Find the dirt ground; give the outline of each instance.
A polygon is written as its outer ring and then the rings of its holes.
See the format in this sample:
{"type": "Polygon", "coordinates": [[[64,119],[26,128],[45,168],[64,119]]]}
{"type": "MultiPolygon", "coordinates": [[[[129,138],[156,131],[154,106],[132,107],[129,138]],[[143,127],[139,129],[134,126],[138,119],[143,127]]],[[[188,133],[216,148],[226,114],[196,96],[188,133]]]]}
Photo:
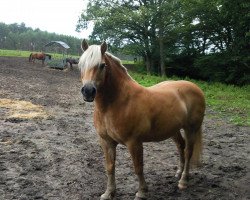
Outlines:
{"type": "MultiPolygon", "coordinates": [[[[105,169],[103,165],[104,159],[92,122],[93,103],[84,103],[80,92],[81,84],[77,67],[72,70],[57,70],[42,66],[40,62],[33,64],[28,62],[26,58],[16,58],[0,57],[0,200],[16,199],[21,200],[31,199],[72,200],[98,199],[105,189],[106,183],[105,169]]],[[[249,171],[250,151],[250,145],[249,127],[238,127],[217,116],[215,111],[207,108],[204,126],[204,143],[203,164],[201,168],[192,170],[189,188],[180,192],[177,187],[177,180],[174,176],[178,159],[176,148],[171,140],[157,143],[146,143],[144,154],[145,177],[149,187],[149,200],[179,199],[183,200],[192,199],[219,199],[223,200],[242,199],[250,199],[249,185],[250,179],[249,171]]],[[[133,171],[132,162],[125,147],[119,145],[117,151],[116,173],[117,187],[117,200],[126,200],[133,199],[138,185],[133,171]]]]}

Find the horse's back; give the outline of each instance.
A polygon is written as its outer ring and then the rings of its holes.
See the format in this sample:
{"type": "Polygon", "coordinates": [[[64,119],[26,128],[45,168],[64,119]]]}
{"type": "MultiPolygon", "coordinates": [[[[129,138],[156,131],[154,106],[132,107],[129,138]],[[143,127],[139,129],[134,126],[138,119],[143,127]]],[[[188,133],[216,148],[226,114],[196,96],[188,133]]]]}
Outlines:
{"type": "Polygon", "coordinates": [[[182,80],[180,81],[165,81],[157,84],[148,88],[152,93],[161,93],[171,95],[175,95],[172,93],[174,93],[182,99],[185,100],[189,100],[186,98],[192,98],[192,97],[200,99],[201,101],[205,101],[204,99],[204,95],[201,89],[195,84],[191,82],[182,80]]]}
{"type": "Polygon", "coordinates": [[[150,87],[147,88],[152,89],[167,89],[176,88],[174,89],[183,88],[191,89],[195,88],[199,90],[201,89],[195,84],[189,81],[181,80],[176,81],[172,80],[168,80],[170,81],[164,81],[150,87]]]}

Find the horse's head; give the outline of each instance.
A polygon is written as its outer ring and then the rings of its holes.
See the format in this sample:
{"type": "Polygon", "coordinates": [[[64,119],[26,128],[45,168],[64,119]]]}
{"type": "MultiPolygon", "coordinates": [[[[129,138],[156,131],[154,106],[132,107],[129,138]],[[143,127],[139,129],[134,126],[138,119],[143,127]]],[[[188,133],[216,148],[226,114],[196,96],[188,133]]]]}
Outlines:
{"type": "Polygon", "coordinates": [[[81,92],[82,92],[84,100],[88,102],[93,102],[96,95],[96,93],[98,88],[104,80],[105,76],[105,66],[106,66],[104,58],[105,53],[107,49],[107,45],[104,41],[101,45],[91,45],[90,47],[84,39],[81,46],[84,52],[79,61],[78,65],[81,70],[81,78],[83,85],[81,92]]]}

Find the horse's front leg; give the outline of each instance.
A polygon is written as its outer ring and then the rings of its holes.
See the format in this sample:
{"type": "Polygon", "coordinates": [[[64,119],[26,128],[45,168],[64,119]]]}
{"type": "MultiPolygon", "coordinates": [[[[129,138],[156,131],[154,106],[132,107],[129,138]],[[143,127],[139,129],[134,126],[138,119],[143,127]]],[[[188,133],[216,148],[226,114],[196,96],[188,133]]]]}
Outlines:
{"type": "Polygon", "coordinates": [[[107,184],[107,188],[104,194],[101,195],[101,200],[104,200],[113,199],[113,198],[115,194],[116,187],[115,180],[115,167],[116,153],[116,149],[117,143],[111,139],[109,140],[105,140],[101,138],[100,141],[104,153],[105,159],[105,164],[108,180],[107,184]]]}
{"type": "Polygon", "coordinates": [[[136,194],[136,198],[134,199],[145,199],[147,198],[147,194],[148,188],[144,178],[143,169],[143,146],[141,142],[132,142],[128,144],[127,145],[128,149],[131,155],[133,161],[135,172],[138,177],[139,183],[139,188],[137,193],[136,194]]]}

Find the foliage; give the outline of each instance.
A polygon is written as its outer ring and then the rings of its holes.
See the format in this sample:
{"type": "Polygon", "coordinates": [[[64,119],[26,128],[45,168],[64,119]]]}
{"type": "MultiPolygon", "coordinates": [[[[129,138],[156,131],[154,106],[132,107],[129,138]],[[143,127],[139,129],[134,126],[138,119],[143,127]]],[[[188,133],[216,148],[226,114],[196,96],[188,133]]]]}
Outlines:
{"type": "Polygon", "coordinates": [[[124,49],[132,54],[141,56],[144,60],[144,64],[148,74],[153,73],[153,74],[170,75],[174,74],[207,80],[207,79],[242,85],[249,83],[249,51],[250,47],[249,14],[250,3],[246,0],[194,0],[190,1],[186,0],[134,0],[136,1],[126,0],[121,1],[115,0],[90,0],[86,10],[84,10],[79,20],[77,28],[80,29],[87,28],[90,23],[94,23],[94,30],[90,39],[94,43],[106,40],[113,46],[110,50],[124,49]],[[225,74],[221,73],[226,69],[225,74]]]}
{"type": "Polygon", "coordinates": [[[248,56],[244,57],[226,53],[214,53],[216,54],[204,56],[196,59],[194,63],[194,65],[199,71],[199,73],[202,79],[215,82],[224,82],[229,84],[246,85],[250,83],[250,75],[249,70],[250,56],[248,56]]]}
{"type": "Polygon", "coordinates": [[[78,24],[78,29],[85,28],[89,22],[95,22],[94,30],[90,40],[97,41],[107,40],[112,46],[116,46],[123,48],[127,45],[129,45],[134,54],[142,56],[145,60],[148,72],[157,72],[161,69],[154,67],[159,65],[159,59],[164,53],[164,40],[167,36],[168,40],[167,43],[172,43],[171,47],[175,42],[168,37],[173,33],[177,23],[176,19],[181,18],[181,13],[179,12],[180,4],[179,2],[174,0],[166,1],[143,1],[139,0],[133,1],[129,0],[121,1],[107,1],[93,0],[89,2],[87,10],[82,14],[78,24]],[[162,52],[160,53],[159,44],[162,44],[161,48],[162,52]],[[175,22],[172,21],[174,16],[175,18],[175,22]]]}
{"type": "MultiPolygon", "coordinates": [[[[203,90],[205,94],[206,102],[207,106],[211,108],[219,114],[219,116],[225,118],[229,121],[237,125],[250,126],[250,118],[249,120],[250,112],[249,114],[250,108],[250,86],[238,87],[238,86],[222,84],[223,83],[210,83],[202,81],[198,81],[189,79],[185,79],[195,83],[203,90]]],[[[157,76],[144,75],[134,72],[129,72],[132,76],[137,82],[146,87],[151,86],[165,80],[164,78],[157,76]]],[[[174,77],[170,80],[178,80],[178,77],[174,77]]]]}
{"type": "Polygon", "coordinates": [[[8,25],[3,23],[0,23],[0,49],[18,50],[35,51],[43,51],[44,49],[44,45],[54,40],[60,40],[65,42],[71,47],[68,51],[69,54],[73,54],[78,55],[81,53],[80,46],[81,41],[75,37],[55,34],[56,33],[49,33],[46,31],[42,31],[38,29],[33,30],[32,28],[28,27],[26,27],[24,23],[18,24],[16,23],[8,25]]]}

